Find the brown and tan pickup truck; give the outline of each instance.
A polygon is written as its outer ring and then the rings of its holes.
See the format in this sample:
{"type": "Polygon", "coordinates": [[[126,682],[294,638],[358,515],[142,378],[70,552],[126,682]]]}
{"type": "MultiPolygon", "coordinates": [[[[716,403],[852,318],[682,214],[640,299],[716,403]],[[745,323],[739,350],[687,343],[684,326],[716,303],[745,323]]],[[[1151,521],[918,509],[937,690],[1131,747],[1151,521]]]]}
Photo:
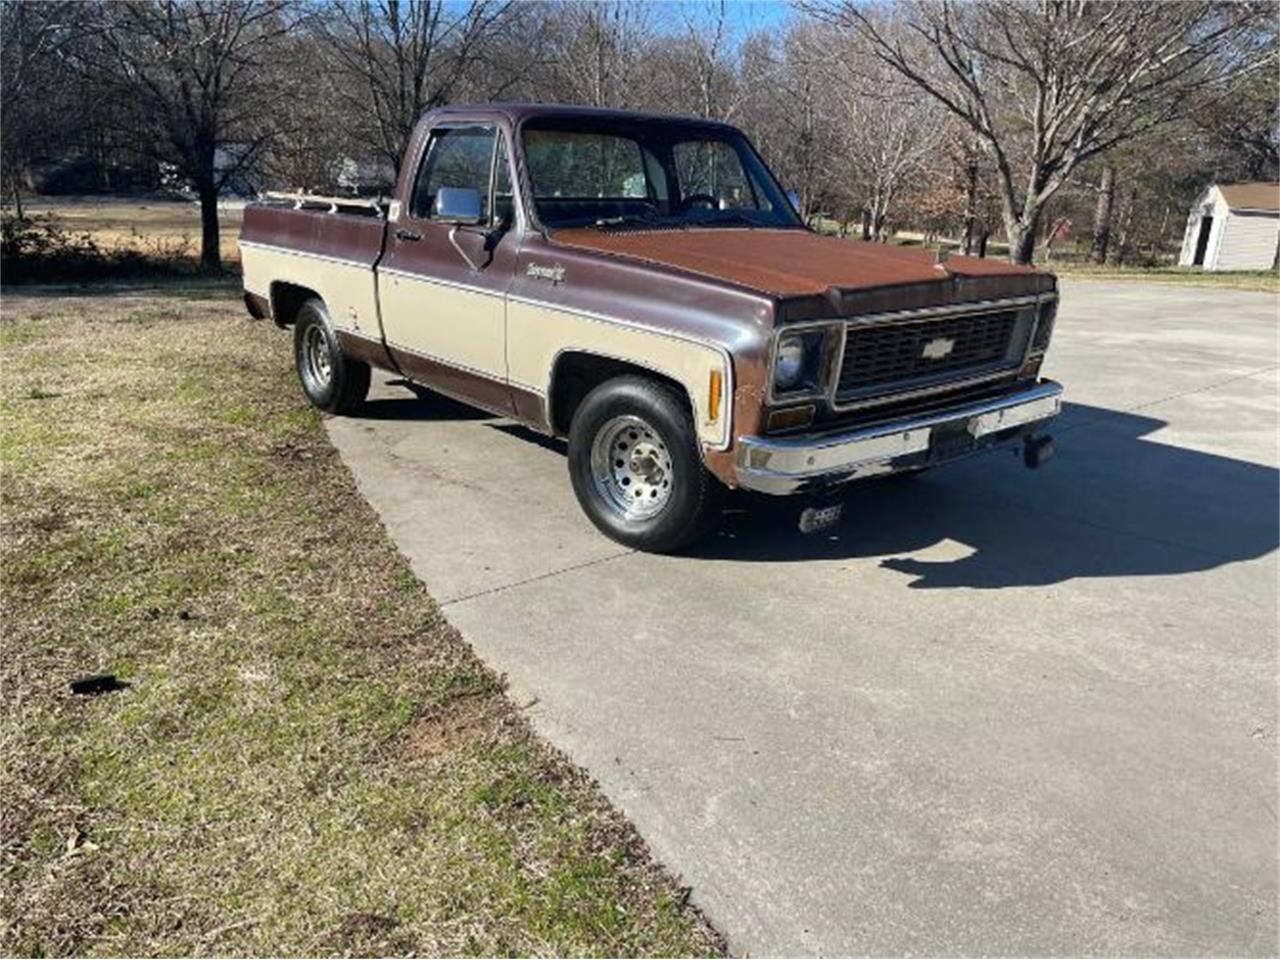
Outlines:
{"type": "Polygon", "coordinates": [[[489,105],[435,109],[418,123],[390,202],[281,195],[247,208],[241,240],[246,305],[251,313],[294,328],[295,358],[303,390],[317,408],[336,413],[354,412],[365,399],[373,366],[389,370],[455,398],[567,439],[569,478],[586,514],[605,534],[641,550],[672,551],[694,540],[715,522],[726,487],[780,494],[830,491],[856,478],[917,471],[999,443],[1022,443],[1028,465],[1039,465],[1053,450],[1042,429],[1060,410],[1061,386],[1038,377],[1057,308],[1056,280],[1048,273],[1000,262],[822,237],[807,229],[754,148],[738,130],[722,123],[559,106],[489,105]]]}

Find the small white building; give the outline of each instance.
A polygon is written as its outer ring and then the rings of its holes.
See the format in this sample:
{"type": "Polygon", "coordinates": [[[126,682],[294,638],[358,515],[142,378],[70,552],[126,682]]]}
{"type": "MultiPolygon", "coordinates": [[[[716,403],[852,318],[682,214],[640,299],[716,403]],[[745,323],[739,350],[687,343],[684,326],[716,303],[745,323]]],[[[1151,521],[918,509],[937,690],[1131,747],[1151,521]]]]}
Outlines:
{"type": "Polygon", "coordinates": [[[1193,206],[1188,219],[1179,262],[1179,266],[1202,266],[1205,271],[1241,270],[1267,270],[1275,268],[1280,247],[1280,182],[1255,182],[1211,185],[1193,206]]]}

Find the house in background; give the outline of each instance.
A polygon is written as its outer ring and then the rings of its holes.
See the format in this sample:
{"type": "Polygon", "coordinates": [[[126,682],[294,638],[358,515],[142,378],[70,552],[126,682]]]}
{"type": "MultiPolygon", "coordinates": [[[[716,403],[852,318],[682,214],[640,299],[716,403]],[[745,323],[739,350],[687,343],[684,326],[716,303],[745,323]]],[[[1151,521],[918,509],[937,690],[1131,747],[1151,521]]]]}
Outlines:
{"type": "Polygon", "coordinates": [[[1201,266],[1207,271],[1236,270],[1267,270],[1276,268],[1280,248],[1280,182],[1255,182],[1211,185],[1193,206],[1188,219],[1179,261],[1179,266],[1201,266]]]}

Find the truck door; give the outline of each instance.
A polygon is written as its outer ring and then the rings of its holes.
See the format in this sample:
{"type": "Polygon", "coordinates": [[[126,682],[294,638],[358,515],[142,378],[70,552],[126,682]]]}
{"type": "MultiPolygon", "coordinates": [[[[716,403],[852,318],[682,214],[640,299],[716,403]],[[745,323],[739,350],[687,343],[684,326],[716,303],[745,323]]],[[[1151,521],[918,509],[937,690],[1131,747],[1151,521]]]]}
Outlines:
{"type": "Polygon", "coordinates": [[[505,344],[505,294],[512,281],[518,237],[514,228],[509,148],[502,130],[490,123],[465,122],[440,124],[431,130],[407,199],[388,225],[387,247],[377,275],[381,319],[388,348],[400,369],[412,378],[446,393],[502,413],[510,411],[505,344]],[[480,193],[483,223],[473,226],[441,222],[433,218],[435,195],[441,187],[470,188],[480,193]]]}

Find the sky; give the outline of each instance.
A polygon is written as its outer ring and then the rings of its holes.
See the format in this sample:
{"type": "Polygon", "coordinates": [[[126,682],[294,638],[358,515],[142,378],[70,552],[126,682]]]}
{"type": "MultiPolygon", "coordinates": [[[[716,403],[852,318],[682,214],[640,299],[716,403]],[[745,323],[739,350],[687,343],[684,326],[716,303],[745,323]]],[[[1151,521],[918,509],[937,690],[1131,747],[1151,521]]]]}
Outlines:
{"type": "MultiPolygon", "coordinates": [[[[789,0],[726,0],[726,15],[728,24],[735,40],[740,40],[748,34],[761,29],[783,29],[788,21],[794,16],[794,10],[789,0]]],[[[714,0],[682,4],[660,0],[651,6],[662,8],[662,12],[657,18],[660,23],[665,20],[680,29],[690,11],[708,18],[716,12],[714,0]]]]}

